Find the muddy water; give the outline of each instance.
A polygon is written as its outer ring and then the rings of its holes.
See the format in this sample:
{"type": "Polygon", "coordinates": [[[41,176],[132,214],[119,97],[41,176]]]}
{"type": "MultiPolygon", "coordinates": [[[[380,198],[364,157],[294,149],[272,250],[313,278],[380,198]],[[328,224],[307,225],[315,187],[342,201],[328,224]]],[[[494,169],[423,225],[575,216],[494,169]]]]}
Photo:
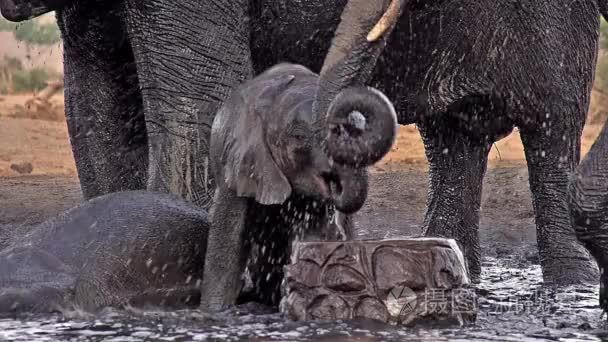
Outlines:
{"type": "Polygon", "coordinates": [[[372,321],[342,321],[297,323],[285,321],[281,316],[258,307],[246,306],[218,315],[210,316],[197,311],[159,312],[129,312],[109,310],[94,317],[87,317],[77,313],[70,313],[71,319],[64,316],[27,316],[0,319],[0,341],[48,341],[67,340],[90,341],[171,341],[214,340],[296,341],[302,340],[341,341],[395,341],[412,340],[435,341],[599,341],[608,338],[607,326],[597,305],[598,287],[574,287],[562,289],[546,289],[542,287],[540,267],[515,258],[485,258],[481,284],[477,287],[479,315],[475,324],[463,327],[425,327],[405,328],[377,323],[372,321]]]}

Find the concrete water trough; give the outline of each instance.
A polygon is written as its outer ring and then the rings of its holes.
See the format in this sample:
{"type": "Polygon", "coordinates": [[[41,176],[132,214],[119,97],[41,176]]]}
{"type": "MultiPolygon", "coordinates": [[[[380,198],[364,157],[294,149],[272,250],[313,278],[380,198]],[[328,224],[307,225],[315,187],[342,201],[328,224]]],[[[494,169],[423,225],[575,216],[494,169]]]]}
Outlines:
{"type": "Polygon", "coordinates": [[[361,318],[370,318],[398,324],[411,325],[422,322],[463,324],[475,320],[477,310],[474,290],[471,286],[462,252],[454,240],[439,238],[406,238],[401,239],[322,242],[299,242],[295,244],[291,262],[286,268],[281,309],[290,319],[298,321],[316,319],[327,320],[361,318]]]}

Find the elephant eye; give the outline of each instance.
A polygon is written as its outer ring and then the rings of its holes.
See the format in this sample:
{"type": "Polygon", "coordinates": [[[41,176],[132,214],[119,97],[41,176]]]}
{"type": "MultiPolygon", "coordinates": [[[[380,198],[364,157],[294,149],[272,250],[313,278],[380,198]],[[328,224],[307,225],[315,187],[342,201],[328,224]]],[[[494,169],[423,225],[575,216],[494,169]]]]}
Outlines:
{"type": "Polygon", "coordinates": [[[289,137],[289,143],[288,143],[291,147],[292,152],[298,163],[299,162],[305,162],[309,155],[311,150],[311,139],[310,135],[305,130],[300,127],[295,127],[288,133],[289,137]]]}
{"type": "Polygon", "coordinates": [[[307,139],[307,137],[303,134],[294,134],[292,137],[295,142],[305,144],[307,139]]]}
{"type": "Polygon", "coordinates": [[[299,126],[295,126],[288,134],[290,138],[290,139],[295,146],[308,146],[310,143],[310,138],[311,134],[307,132],[304,128],[299,126]]]}

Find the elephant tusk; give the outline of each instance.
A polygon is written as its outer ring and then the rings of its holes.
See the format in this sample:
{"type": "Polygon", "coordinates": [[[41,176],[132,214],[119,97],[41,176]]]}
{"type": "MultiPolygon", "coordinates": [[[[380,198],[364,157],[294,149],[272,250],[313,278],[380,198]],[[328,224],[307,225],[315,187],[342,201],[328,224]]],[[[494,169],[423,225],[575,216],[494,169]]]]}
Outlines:
{"type": "Polygon", "coordinates": [[[381,38],[390,28],[398,19],[402,3],[402,0],[392,0],[389,6],[386,11],[369,33],[368,32],[367,39],[368,42],[374,42],[381,38]]]}

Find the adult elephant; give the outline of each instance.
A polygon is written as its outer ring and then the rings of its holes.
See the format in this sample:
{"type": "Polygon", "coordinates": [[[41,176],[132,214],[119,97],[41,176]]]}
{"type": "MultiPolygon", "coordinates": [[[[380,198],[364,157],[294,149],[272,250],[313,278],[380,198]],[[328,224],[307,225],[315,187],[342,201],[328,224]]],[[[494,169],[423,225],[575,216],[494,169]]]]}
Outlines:
{"type": "Polygon", "coordinates": [[[208,154],[209,126],[218,107],[238,82],[283,60],[306,65],[320,76],[320,91],[314,109],[323,114],[332,97],[347,86],[368,81],[394,101],[400,124],[416,123],[421,130],[430,164],[430,191],[424,227],[425,235],[455,237],[463,247],[474,279],[481,270],[478,225],[482,183],[491,143],[519,126],[528,164],[544,280],[560,284],[593,281],[598,277],[591,258],[577,240],[569,219],[567,197],[568,175],[579,161],[580,137],[588,104],[597,51],[599,5],[606,7],[605,1],[501,1],[477,0],[451,1],[393,0],[382,24],[399,19],[390,37],[369,31],[390,1],[338,0],[328,6],[326,1],[264,0],[207,1],[131,0],[116,1],[70,0],[0,0],[4,16],[18,21],[56,8],[64,37],[68,124],[85,196],[90,197],[105,192],[146,186],[153,190],[170,191],[201,204],[209,204],[212,181],[204,161],[208,154]],[[338,35],[324,65],[324,59],[335,31],[338,35]],[[387,46],[374,68],[374,63],[386,40],[387,46]],[[342,72],[326,73],[338,65],[342,72]]]}
{"type": "MultiPolygon", "coordinates": [[[[423,234],[456,238],[463,247],[474,280],[481,272],[478,230],[482,183],[491,144],[518,127],[524,144],[533,199],[541,264],[545,281],[554,284],[588,283],[597,281],[597,270],[591,257],[576,238],[570,219],[567,192],[570,175],[580,160],[580,139],[588,107],[596,62],[600,8],[605,15],[608,3],[604,1],[534,2],[521,1],[501,2],[469,0],[465,1],[409,1],[404,4],[403,12],[372,75],[372,84],[384,92],[395,102],[399,124],[416,123],[422,135],[429,163],[430,188],[423,234]]],[[[359,40],[350,38],[354,32],[338,30],[335,40],[343,48],[338,51],[350,51],[354,48],[346,42],[360,42],[365,32],[358,32],[359,40]]],[[[347,69],[339,81],[349,77],[353,72],[347,69]]],[[[355,50],[354,54],[366,55],[367,51],[355,50]]],[[[342,24],[352,19],[345,13],[342,24]]],[[[360,22],[354,14],[351,22],[360,22]]],[[[319,94],[332,94],[321,89],[319,94]]]]}

